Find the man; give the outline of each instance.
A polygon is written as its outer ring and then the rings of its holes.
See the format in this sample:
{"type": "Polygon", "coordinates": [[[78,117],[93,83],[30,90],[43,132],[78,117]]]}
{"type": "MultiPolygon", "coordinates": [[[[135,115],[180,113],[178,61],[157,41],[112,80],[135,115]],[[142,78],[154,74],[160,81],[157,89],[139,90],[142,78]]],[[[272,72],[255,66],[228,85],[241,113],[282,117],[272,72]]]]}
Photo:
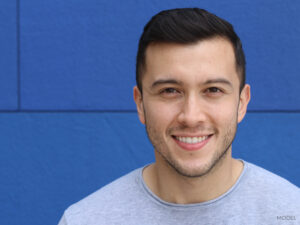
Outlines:
{"type": "Polygon", "coordinates": [[[145,125],[148,136],[155,149],[155,163],[136,170],[106,186],[67,209],[59,225],[134,224],[140,225],[149,224],[279,224],[300,224],[300,195],[299,188],[280,177],[245,161],[231,158],[232,144],[237,129],[237,125],[244,118],[250,98],[250,86],[245,83],[245,59],[241,43],[232,26],[224,20],[202,9],[190,8],[163,11],[152,18],[145,28],[140,40],[137,58],[136,73],[137,85],[134,89],[134,96],[140,121],[145,125]]]}

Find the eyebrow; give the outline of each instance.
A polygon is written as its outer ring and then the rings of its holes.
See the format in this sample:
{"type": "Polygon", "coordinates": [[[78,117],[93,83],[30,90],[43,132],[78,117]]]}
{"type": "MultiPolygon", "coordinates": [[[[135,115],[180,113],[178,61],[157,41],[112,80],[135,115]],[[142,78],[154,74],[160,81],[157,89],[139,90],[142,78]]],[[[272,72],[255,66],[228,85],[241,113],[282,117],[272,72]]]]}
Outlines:
{"type": "Polygon", "coordinates": [[[176,84],[180,85],[183,83],[174,79],[159,79],[152,83],[151,87],[154,88],[156,86],[158,86],[164,84],[176,84]]]}
{"type": "Polygon", "coordinates": [[[218,79],[212,79],[208,80],[205,82],[204,83],[205,85],[210,84],[220,83],[223,84],[230,86],[232,89],[233,87],[233,86],[231,82],[229,80],[221,78],[216,78],[218,79]]]}
{"type": "MultiPolygon", "coordinates": [[[[180,85],[184,84],[180,81],[173,79],[159,79],[152,83],[151,87],[154,88],[156,86],[162,85],[165,84],[175,84],[180,85]]],[[[233,86],[231,82],[226,79],[220,78],[216,78],[218,79],[211,79],[204,82],[204,85],[220,83],[223,84],[230,86],[232,88],[233,86]]]]}

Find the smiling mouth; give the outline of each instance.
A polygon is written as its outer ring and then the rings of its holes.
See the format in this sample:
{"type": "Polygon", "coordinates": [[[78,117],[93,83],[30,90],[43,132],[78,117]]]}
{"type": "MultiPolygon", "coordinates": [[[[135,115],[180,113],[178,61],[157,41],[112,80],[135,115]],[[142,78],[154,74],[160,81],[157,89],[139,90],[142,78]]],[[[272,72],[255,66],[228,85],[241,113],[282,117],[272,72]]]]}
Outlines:
{"type": "Polygon", "coordinates": [[[172,136],[175,141],[183,150],[192,151],[199,150],[203,147],[208,143],[210,139],[213,134],[209,135],[201,136],[176,136],[174,135],[172,136]]]}
{"type": "Polygon", "coordinates": [[[174,137],[175,139],[181,142],[191,144],[196,144],[201,142],[209,138],[209,135],[206,136],[194,137],[175,136],[174,137]]]}

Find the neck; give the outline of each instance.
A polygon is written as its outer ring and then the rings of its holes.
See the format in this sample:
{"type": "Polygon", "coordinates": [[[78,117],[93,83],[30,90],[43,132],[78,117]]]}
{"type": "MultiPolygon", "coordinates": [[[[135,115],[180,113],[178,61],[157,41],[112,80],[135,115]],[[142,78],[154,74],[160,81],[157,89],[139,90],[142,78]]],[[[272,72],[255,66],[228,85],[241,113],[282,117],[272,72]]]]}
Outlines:
{"type": "Polygon", "coordinates": [[[214,199],[220,196],[230,189],[235,183],[241,174],[243,167],[243,163],[231,157],[231,148],[218,163],[205,175],[193,178],[187,177],[177,173],[168,163],[159,159],[160,156],[156,154],[156,162],[145,169],[143,173],[144,180],[152,192],[165,201],[180,204],[188,204],[204,202],[214,199]]]}

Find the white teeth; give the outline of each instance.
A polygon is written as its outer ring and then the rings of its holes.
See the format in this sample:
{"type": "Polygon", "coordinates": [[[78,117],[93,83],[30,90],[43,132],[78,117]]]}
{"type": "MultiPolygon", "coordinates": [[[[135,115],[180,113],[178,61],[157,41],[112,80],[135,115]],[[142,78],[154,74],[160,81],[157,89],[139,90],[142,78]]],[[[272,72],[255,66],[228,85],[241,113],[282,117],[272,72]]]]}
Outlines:
{"type": "Polygon", "coordinates": [[[176,136],[176,139],[182,142],[190,144],[195,144],[203,141],[207,139],[208,137],[209,136],[195,137],[186,137],[176,136]]]}

